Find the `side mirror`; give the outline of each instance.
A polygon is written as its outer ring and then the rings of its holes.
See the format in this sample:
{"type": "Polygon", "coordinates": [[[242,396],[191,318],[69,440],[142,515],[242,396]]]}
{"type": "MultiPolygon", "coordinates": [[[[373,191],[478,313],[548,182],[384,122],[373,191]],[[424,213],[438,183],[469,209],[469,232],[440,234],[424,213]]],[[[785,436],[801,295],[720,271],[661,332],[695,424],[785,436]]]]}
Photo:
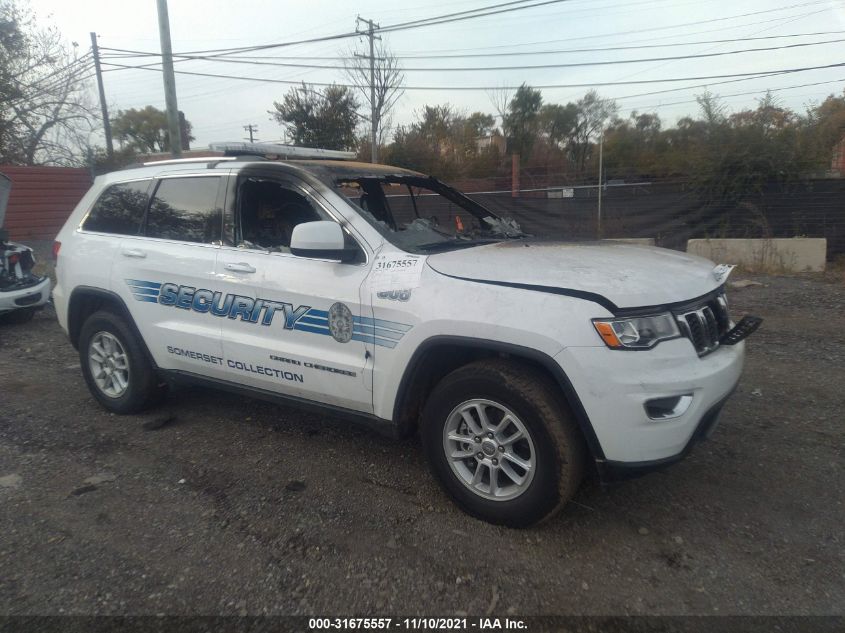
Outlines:
{"type": "Polygon", "coordinates": [[[357,254],[357,249],[345,247],[344,235],[342,229],[335,221],[313,221],[298,224],[294,228],[291,235],[290,249],[292,254],[302,257],[337,260],[344,262],[353,260],[357,254]]]}

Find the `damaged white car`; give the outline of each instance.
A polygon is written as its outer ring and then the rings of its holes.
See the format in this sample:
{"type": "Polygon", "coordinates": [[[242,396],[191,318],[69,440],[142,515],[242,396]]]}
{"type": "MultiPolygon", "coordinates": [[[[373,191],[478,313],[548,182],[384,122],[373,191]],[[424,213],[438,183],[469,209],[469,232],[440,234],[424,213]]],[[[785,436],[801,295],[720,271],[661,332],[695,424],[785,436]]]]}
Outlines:
{"type": "Polygon", "coordinates": [[[7,177],[0,173],[0,322],[9,323],[23,323],[31,319],[37,310],[45,305],[49,299],[51,287],[50,278],[34,274],[35,256],[32,249],[22,244],[9,241],[7,232],[4,228],[6,210],[11,187],[11,183],[7,177]]]}

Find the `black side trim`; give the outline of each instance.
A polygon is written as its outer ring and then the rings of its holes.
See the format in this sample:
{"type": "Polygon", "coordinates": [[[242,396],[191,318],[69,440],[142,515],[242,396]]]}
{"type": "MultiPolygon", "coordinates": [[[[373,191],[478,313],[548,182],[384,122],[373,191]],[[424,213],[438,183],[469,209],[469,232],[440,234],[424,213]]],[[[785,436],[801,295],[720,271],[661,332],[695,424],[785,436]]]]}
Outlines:
{"type": "Polygon", "coordinates": [[[182,384],[202,386],[272,402],[293,405],[301,409],[317,413],[326,414],[366,426],[384,435],[394,438],[398,437],[395,426],[392,421],[383,419],[376,416],[333,405],[321,403],[295,396],[281,394],[272,391],[179,370],[169,370],[159,369],[158,373],[161,378],[172,384],[182,384]]]}
{"type": "Polygon", "coordinates": [[[512,344],[468,337],[443,335],[428,338],[418,346],[406,367],[400,382],[393,413],[393,419],[399,421],[404,406],[412,378],[415,374],[424,354],[430,349],[442,345],[452,345],[509,354],[515,357],[528,359],[537,362],[552,373],[561,388],[588,445],[594,460],[604,460],[604,454],[589,418],[578,396],[567,375],[551,357],[534,349],[512,344]]]}
{"type": "Polygon", "coordinates": [[[429,264],[430,268],[439,274],[451,278],[471,282],[547,293],[574,297],[597,303],[609,311],[615,314],[619,309],[615,304],[605,297],[599,294],[590,292],[549,286],[511,282],[467,278],[458,276],[450,275],[437,270],[429,264]]]}
{"type": "Polygon", "coordinates": [[[683,450],[676,455],[656,460],[632,462],[605,461],[598,464],[600,480],[604,483],[609,483],[631,479],[653,472],[662,470],[680,461],[689,455],[695,445],[707,438],[708,435],[718,420],[721,410],[736,388],[735,385],[728,394],[708,410],[702,417],[699,423],[683,450]]]}

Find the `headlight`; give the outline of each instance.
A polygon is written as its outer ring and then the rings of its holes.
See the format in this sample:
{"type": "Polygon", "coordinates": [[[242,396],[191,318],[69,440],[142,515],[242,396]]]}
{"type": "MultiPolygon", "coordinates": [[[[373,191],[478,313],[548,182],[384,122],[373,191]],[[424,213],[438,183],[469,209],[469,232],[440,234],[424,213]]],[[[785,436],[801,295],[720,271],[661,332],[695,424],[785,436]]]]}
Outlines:
{"type": "Polygon", "coordinates": [[[593,319],[593,324],[600,337],[611,349],[649,349],[661,341],[680,337],[680,332],[673,316],[669,313],[625,318],[603,319],[593,319]]]}

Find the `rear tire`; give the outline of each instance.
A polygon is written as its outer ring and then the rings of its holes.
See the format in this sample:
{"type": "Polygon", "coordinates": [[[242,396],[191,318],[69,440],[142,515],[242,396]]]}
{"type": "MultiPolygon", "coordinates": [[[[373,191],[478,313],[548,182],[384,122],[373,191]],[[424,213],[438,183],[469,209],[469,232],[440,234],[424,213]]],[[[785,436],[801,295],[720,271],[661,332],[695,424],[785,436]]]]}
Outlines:
{"type": "Polygon", "coordinates": [[[82,372],[89,389],[94,397],[105,409],[118,414],[134,413],[150,407],[159,402],[165,393],[165,388],[160,385],[154,368],[141,343],[123,318],[109,311],[98,311],[87,318],[81,329],[78,346],[82,372]]]}
{"type": "Polygon", "coordinates": [[[546,375],[530,366],[502,359],[491,359],[472,363],[449,373],[433,390],[423,410],[421,431],[424,449],[432,471],[445,490],[464,511],[483,520],[512,527],[526,527],[551,517],[573,496],[583,478],[586,450],[583,438],[557,385],[546,375]]]}

